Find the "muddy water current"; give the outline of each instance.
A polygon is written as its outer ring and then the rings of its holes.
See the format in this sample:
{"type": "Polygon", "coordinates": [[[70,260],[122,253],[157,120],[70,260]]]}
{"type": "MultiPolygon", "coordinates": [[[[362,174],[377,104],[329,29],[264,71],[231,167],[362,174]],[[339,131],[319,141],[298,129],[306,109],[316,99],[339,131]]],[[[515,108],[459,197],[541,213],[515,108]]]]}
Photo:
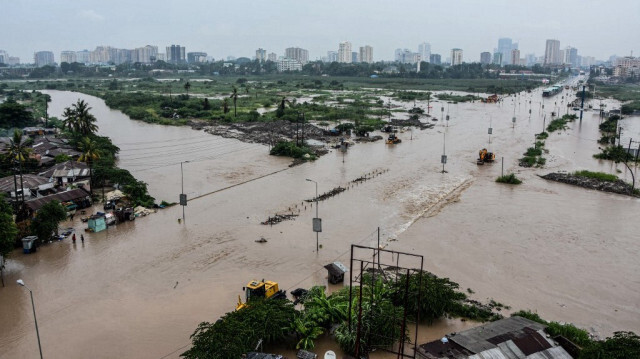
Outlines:
{"type": "MultiPolygon", "coordinates": [[[[615,173],[629,182],[632,178],[623,166],[591,158],[598,150],[598,116],[586,111],[582,122],[571,123],[567,131],[552,134],[546,142],[547,162],[545,169],[522,169],[516,162],[554,112],[565,111],[567,91],[542,103],[539,90],[506,98],[501,104],[463,103],[449,105],[431,101],[435,117],[450,115],[448,126],[437,120],[435,129],[400,132],[401,144],[365,143],[355,145],[344,155],[334,151],[313,162],[289,168],[289,160],[268,156],[268,147],[217,137],[185,127],[168,127],[133,121],[118,111],[111,110],[98,98],[70,92],[51,91],[50,114],[57,116],[80,97],[90,103],[102,134],[110,136],[121,149],[119,165],[147,183],[156,200],[176,201],[181,189],[181,161],[185,192],[191,198],[185,211],[186,223],[177,223],[183,212],[178,205],[98,233],[85,234],[86,242],[73,244],[68,240],[48,244],[29,256],[15,251],[4,273],[6,287],[0,289],[0,358],[30,358],[38,355],[29,294],[14,282],[21,277],[33,291],[44,355],[50,358],[176,358],[189,346],[189,336],[201,321],[212,321],[233,308],[244,284],[252,278],[276,280],[284,290],[327,283],[323,265],[338,259],[348,264],[349,244],[376,245],[376,228],[381,227],[381,244],[390,249],[425,255],[425,269],[460,283],[462,289],[472,288],[478,300],[493,298],[516,309],[533,309],[546,318],[574,323],[604,337],[616,330],[640,330],[639,200],[545,181],[536,175],[550,172],[586,169],[615,173]],[[348,190],[319,204],[319,214],[324,222],[317,254],[311,220],[317,210],[304,200],[315,196],[314,184],[304,179],[317,181],[320,194],[340,185],[348,190]],[[495,184],[504,156],[504,172],[515,172],[525,183],[517,187],[495,184]],[[477,151],[484,146],[497,153],[497,163],[476,166],[477,151]],[[299,213],[297,218],[268,227],[259,223],[276,213],[299,213]],[[354,185],[351,181],[370,172],[379,172],[371,180],[354,185]],[[444,141],[448,162],[443,175],[440,160],[444,141]],[[268,243],[254,242],[264,236],[268,243]]],[[[447,320],[419,329],[422,342],[472,326],[469,322],[447,320]]],[[[77,220],[60,224],[83,233],[84,224],[77,220]]],[[[320,350],[336,349],[336,344],[325,338],[318,343],[320,350]]],[[[628,136],[640,138],[630,125],[628,136]]],[[[396,103],[408,108],[414,104],[396,103]]]]}

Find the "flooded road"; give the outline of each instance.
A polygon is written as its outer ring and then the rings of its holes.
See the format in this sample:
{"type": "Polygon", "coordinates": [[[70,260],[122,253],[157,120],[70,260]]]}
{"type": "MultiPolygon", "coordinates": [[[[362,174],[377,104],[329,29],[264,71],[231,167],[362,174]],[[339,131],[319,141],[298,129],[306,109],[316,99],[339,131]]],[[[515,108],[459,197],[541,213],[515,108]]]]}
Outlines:
{"type": "MultiPolygon", "coordinates": [[[[79,98],[86,99],[98,119],[99,133],[111,137],[122,150],[119,164],[147,183],[156,200],[176,201],[181,185],[180,162],[192,161],[183,165],[185,191],[191,199],[232,185],[242,184],[190,201],[186,209],[186,223],[178,224],[183,210],[176,206],[96,234],[87,234],[85,244],[51,243],[30,256],[15,251],[5,270],[6,287],[0,289],[0,358],[30,358],[38,355],[29,294],[13,283],[21,277],[33,291],[44,355],[49,358],[176,358],[189,346],[189,336],[201,321],[213,321],[232,309],[248,279],[275,279],[286,290],[327,283],[323,265],[338,259],[348,264],[349,244],[376,245],[376,227],[381,227],[382,243],[390,249],[425,255],[425,268],[475,290],[475,299],[493,298],[516,309],[531,309],[548,319],[572,322],[605,336],[616,330],[640,331],[640,265],[636,259],[640,221],[636,221],[640,200],[546,181],[536,176],[554,171],[585,169],[609,172],[631,180],[623,165],[591,159],[598,150],[598,117],[589,112],[565,132],[551,134],[546,143],[547,166],[543,169],[521,169],[517,160],[561,105],[561,94],[542,103],[539,91],[507,98],[500,104],[465,103],[448,105],[432,101],[433,109],[447,108],[450,116],[448,127],[438,120],[434,129],[399,133],[402,143],[391,147],[382,143],[357,144],[344,156],[334,151],[314,162],[288,168],[289,160],[267,156],[267,147],[212,136],[186,127],[167,127],[132,121],[118,111],[109,110],[101,99],[76,93],[52,91],[51,115],[58,115],[79,98]],[[323,221],[319,253],[315,253],[315,237],[310,226],[316,210],[303,200],[314,196],[315,187],[306,178],[317,181],[320,194],[340,185],[349,190],[320,204],[319,213],[323,221]],[[525,183],[517,187],[495,184],[503,156],[505,173],[514,171],[525,183]],[[492,165],[476,166],[477,151],[484,146],[497,153],[498,161],[492,165]],[[297,219],[272,226],[261,225],[271,214],[297,212],[297,219]],[[377,170],[389,170],[357,186],[349,181],[377,170]],[[444,175],[440,162],[445,136],[448,161],[444,175]],[[489,144],[488,126],[494,128],[489,144]],[[268,243],[254,242],[264,236],[268,243]],[[516,125],[511,125],[515,107],[516,125]]],[[[458,329],[454,324],[433,326],[419,336],[427,340],[458,329]]],[[[74,226],[79,233],[85,225],[78,220],[60,227],[74,226]]],[[[327,349],[336,344],[324,340],[320,346],[327,349]]]]}

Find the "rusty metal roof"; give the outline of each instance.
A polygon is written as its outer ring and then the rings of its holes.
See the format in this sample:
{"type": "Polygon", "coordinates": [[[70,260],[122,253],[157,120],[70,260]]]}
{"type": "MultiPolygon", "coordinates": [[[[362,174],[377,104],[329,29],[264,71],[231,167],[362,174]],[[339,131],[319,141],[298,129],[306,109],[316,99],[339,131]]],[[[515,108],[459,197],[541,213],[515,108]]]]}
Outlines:
{"type": "Polygon", "coordinates": [[[78,188],[79,189],[73,189],[69,191],[61,192],[46,196],[27,201],[25,203],[31,210],[36,211],[46,204],[54,200],[60,201],[61,202],[78,200],[82,200],[89,197],[89,193],[82,189],[78,188]]]}

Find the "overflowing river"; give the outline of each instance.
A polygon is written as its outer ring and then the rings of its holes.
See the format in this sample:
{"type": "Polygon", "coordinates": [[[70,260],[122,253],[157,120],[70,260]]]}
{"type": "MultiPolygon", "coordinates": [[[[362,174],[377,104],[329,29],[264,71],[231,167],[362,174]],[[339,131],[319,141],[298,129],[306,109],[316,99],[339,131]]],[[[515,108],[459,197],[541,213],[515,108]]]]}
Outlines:
{"type": "MultiPolygon", "coordinates": [[[[33,289],[44,355],[49,358],[175,358],[189,346],[189,336],[201,321],[212,321],[233,308],[243,285],[250,279],[274,279],[285,290],[327,283],[323,265],[338,259],[348,264],[349,244],[376,245],[376,228],[381,227],[382,242],[387,248],[425,255],[425,269],[460,283],[462,289],[472,288],[478,300],[493,298],[516,309],[534,309],[544,318],[575,323],[605,337],[617,329],[640,332],[640,281],[638,199],[547,182],[536,175],[555,171],[585,169],[614,173],[629,181],[631,177],[623,165],[596,160],[599,117],[586,111],[582,122],[571,123],[569,130],[552,134],[546,142],[547,164],[544,169],[524,169],[517,166],[518,159],[554,112],[564,111],[567,92],[542,102],[540,90],[507,98],[500,104],[465,103],[448,105],[432,101],[434,116],[451,116],[447,126],[438,120],[434,129],[400,132],[401,144],[391,146],[380,143],[357,144],[345,155],[334,151],[312,163],[289,168],[289,160],[268,156],[268,147],[213,136],[185,127],[168,127],[133,121],[118,111],[110,110],[99,98],[70,92],[47,91],[52,97],[49,114],[57,116],[79,98],[88,102],[98,120],[100,134],[109,136],[121,148],[120,165],[147,183],[156,200],[176,201],[181,189],[181,161],[185,191],[191,200],[186,208],[186,223],[177,223],[183,212],[178,205],[95,234],[86,234],[85,244],[51,243],[30,256],[15,251],[5,270],[6,288],[0,288],[0,358],[30,358],[38,355],[29,295],[14,283],[20,277],[33,289]],[[302,200],[314,197],[316,187],[306,179],[317,181],[320,194],[340,185],[349,190],[320,204],[319,213],[324,222],[320,240],[322,247],[317,254],[311,224],[316,209],[302,200]],[[503,156],[505,173],[515,171],[525,184],[515,187],[495,183],[503,156]],[[498,161],[492,165],[476,166],[477,151],[485,146],[497,153],[498,161]],[[259,224],[275,213],[294,212],[300,217],[272,226],[259,224]],[[369,181],[354,186],[351,181],[370,172],[382,172],[369,181]],[[448,161],[444,175],[440,161],[445,137],[448,161]],[[486,128],[494,128],[490,140],[486,128]],[[254,242],[264,236],[268,243],[254,242]]],[[[425,329],[420,338],[424,340],[466,327],[468,323],[444,321],[425,329]]],[[[78,220],[61,224],[82,231],[84,224],[78,220]]],[[[319,343],[322,349],[335,345],[326,340],[319,343]]]]}

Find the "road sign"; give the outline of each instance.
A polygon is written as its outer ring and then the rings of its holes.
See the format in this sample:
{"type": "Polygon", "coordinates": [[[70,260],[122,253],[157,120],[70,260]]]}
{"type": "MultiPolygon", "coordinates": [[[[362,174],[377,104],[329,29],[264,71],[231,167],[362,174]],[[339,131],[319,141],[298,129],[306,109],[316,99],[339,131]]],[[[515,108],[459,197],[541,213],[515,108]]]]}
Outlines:
{"type": "Polygon", "coordinates": [[[185,194],[180,194],[179,197],[179,204],[183,206],[187,206],[187,195],[185,194]]]}
{"type": "Polygon", "coordinates": [[[446,164],[447,162],[447,155],[442,155],[441,158],[441,162],[442,164],[446,164]]]}
{"type": "Polygon", "coordinates": [[[322,222],[321,218],[313,218],[313,231],[316,232],[322,232],[322,222]]]}

